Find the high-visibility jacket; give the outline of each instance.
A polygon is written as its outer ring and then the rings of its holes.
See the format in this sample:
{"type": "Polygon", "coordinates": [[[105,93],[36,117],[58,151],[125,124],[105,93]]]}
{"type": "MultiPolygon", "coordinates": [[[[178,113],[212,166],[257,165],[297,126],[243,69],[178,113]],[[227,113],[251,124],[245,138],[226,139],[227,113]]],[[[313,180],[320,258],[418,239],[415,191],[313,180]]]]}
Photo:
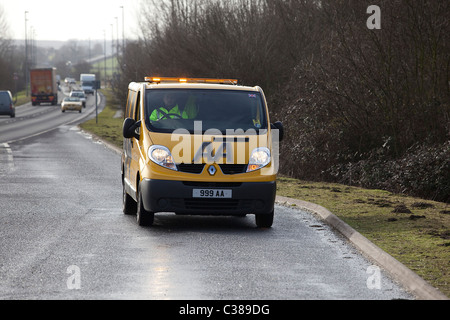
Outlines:
{"type": "Polygon", "coordinates": [[[163,107],[154,110],[151,115],[150,118],[151,121],[155,121],[159,120],[163,118],[170,119],[176,119],[181,117],[183,119],[194,119],[197,115],[198,109],[195,103],[194,104],[195,99],[190,98],[187,103],[185,108],[181,114],[178,104],[169,111],[167,108],[163,107]]]}
{"type": "Polygon", "coordinates": [[[176,106],[171,109],[170,111],[163,107],[154,110],[150,116],[150,120],[155,121],[159,120],[163,118],[170,119],[175,119],[179,118],[188,119],[188,115],[186,111],[183,111],[183,113],[181,113],[179,108],[177,104],[176,106]]]}

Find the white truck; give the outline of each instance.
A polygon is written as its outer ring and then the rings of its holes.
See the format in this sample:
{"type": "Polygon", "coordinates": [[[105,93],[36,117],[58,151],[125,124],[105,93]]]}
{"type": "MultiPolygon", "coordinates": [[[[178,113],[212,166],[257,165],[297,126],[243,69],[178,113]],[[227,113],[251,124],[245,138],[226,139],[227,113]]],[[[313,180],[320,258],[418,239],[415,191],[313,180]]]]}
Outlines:
{"type": "Polygon", "coordinates": [[[96,78],[95,74],[81,74],[80,77],[80,84],[83,91],[87,94],[94,94],[94,87],[96,79],[96,78]]]}

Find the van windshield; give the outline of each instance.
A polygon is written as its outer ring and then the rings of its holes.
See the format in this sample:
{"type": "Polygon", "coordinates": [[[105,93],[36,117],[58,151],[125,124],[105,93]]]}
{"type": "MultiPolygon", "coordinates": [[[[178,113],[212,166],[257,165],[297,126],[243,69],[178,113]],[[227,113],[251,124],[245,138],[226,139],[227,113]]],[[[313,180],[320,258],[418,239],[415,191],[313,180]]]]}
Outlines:
{"type": "Polygon", "coordinates": [[[252,91],[230,90],[196,89],[151,89],[146,91],[145,102],[145,118],[147,126],[151,131],[171,133],[177,129],[185,129],[192,133],[201,126],[202,132],[211,129],[219,130],[226,135],[226,130],[237,130],[241,129],[245,131],[252,129],[257,131],[267,129],[267,121],[264,103],[260,93],[252,91]]]}

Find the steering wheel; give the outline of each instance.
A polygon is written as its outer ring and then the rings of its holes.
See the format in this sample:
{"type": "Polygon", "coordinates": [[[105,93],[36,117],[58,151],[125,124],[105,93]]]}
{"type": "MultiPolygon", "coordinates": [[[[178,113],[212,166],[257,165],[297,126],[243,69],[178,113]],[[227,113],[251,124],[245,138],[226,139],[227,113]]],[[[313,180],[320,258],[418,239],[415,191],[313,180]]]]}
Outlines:
{"type": "Polygon", "coordinates": [[[164,119],[182,119],[182,118],[179,114],[175,114],[167,113],[169,114],[165,114],[157,121],[164,119]]]}

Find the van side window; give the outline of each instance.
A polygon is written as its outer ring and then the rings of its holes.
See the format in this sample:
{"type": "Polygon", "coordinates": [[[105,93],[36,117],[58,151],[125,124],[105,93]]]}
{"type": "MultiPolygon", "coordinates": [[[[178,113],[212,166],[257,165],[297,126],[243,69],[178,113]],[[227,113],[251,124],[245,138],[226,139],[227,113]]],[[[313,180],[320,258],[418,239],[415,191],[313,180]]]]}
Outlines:
{"type": "Polygon", "coordinates": [[[135,110],[135,114],[134,119],[137,121],[141,120],[140,119],[140,103],[141,105],[140,97],[140,93],[139,91],[136,95],[135,110]]]}
{"type": "Polygon", "coordinates": [[[135,100],[136,92],[129,90],[128,98],[127,103],[125,118],[134,118],[134,105],[135,100]]]}
{"type": "Polygon", "coordinates": [[[128,90],[127,102],[126,103],[124,114],[124,119],[127,118],[128,118],[129,111],[130,107],[130,92],[132,91],[128,90]]]}

